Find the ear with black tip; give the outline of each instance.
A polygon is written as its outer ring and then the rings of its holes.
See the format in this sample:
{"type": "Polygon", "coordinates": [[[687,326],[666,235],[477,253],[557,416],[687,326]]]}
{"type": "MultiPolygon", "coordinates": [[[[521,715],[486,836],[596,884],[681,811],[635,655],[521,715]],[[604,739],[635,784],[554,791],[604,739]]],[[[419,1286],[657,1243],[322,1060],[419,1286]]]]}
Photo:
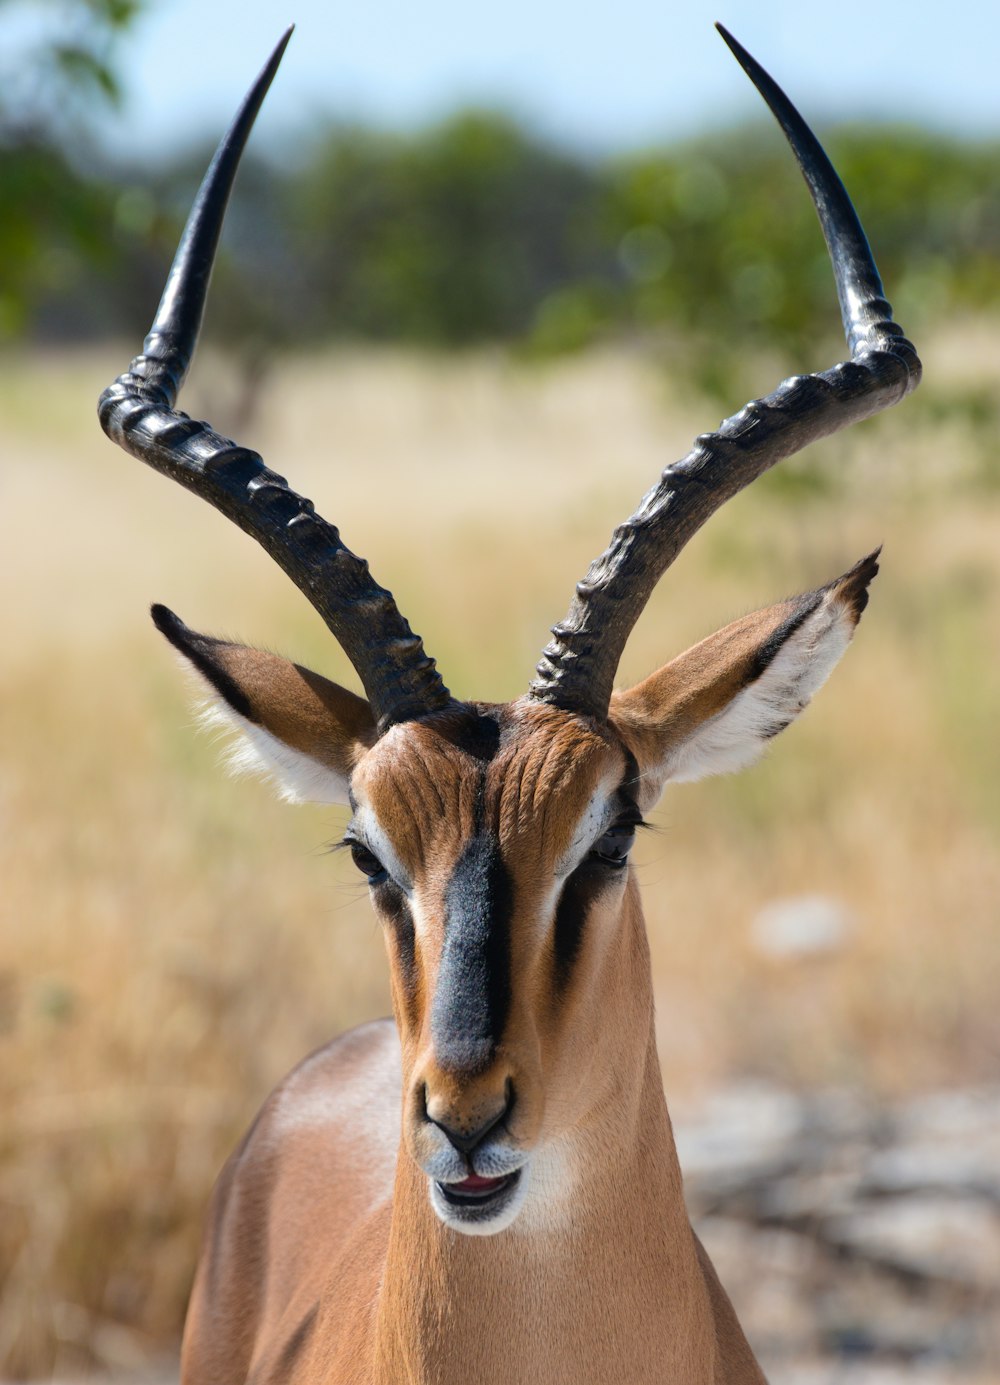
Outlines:
{"type": "Polygon", "coordinates": [[[212,695],[208,719],[237,733],[239,740],[230,756],[230,766],[240,772],[261,772],[276,782],[283,797],[294,802],[347,803],[350,776],[359,759],[377,738],[369,703],[348,690],[280,656],[197,633],[165,606],[155,604],[150,611],[155,625],[207,685],[212,695]]]}
{"type": "Polygon", "coordinates": [[[698,644],[631,689],[613,694],[609,718],[634,753],[641,771],[639,805],[644,811],[655,803],[667,782],[681,782],[742,769],[760,757],[769,742],[803,711],[845,651],[868,601],[868,587],[878,570],[878,549],[841,577],[814,591],[744,616],[698,644]]]}

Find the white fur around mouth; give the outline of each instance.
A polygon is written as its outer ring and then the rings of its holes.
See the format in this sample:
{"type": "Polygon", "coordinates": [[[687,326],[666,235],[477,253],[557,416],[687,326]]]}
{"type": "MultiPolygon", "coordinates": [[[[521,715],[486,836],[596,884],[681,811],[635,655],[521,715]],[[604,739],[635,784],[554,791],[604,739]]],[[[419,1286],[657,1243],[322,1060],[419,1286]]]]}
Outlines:
{"type": "Polygon", "coordinates": [[[527,1166],[523,1166],[505,1177],[503,1184],[494,1191],[478,1195],[461,1194],[447,1191],[448,1185],[428,1179],[431,1205],[441,1221],[454,1230],[469,1235],[492,1235],[509,1227],[521,1209],[527,1192],[528,1176],[527,1166]]]}

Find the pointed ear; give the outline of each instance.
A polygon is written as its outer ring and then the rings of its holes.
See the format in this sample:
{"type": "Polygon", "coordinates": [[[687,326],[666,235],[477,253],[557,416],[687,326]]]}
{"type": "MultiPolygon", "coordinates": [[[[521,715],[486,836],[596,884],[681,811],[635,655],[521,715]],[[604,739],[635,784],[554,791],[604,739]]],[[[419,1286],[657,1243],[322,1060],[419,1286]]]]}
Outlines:
{"type": "Polygon", "coordinates": [[[652,807],[668,781],[688,781],[744,768],[758,758],[770,740],[800,714],[846,650],[868,599],[868,586],[878,570],[876,550],[844,575],[822,588],[743,617],[692,648],[630,690],[613,694],[609,717],[636,757],[641,776],[640,809],[652,807]]]}
{"type": "Polygon", "coordinates": [[[277,784],[283,798],[292,802],[347,803],[349,778],[358,760],[377,739],[368,702],[332,682],[279,656],[193,632],[168,608],[155,604],[150,612],[157,627],[207,684],[212,697],[208,720],[240,735],[228,761],[235,771],[263,773],[277,784]]]}

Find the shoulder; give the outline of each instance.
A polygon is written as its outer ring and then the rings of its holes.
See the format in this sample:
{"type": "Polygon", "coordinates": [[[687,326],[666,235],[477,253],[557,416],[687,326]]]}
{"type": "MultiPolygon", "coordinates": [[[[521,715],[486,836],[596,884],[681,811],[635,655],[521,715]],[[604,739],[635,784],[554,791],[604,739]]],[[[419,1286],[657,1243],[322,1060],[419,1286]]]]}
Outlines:
{"type": "Polygon", "coordinates": [[[281,1338],[277,1325],[295,1304],[316,1302],[330,1265],[360,1227],[375,1217],[379,1225],[390,1202],[400,1135],[401,1087],[399,1042],[394,1022],[382,1019],[351,1030],[308,1056],[274,1089],[220,1175],[213,1194],[185,1335],[183,1380],[241,1380],[259,1341],[281,1338]]]}
{"type": "Polygon", "coordinates": [[[399,1138],[401,1091],[400,1048],[395,1022],[382,1018],[359,1026],[330,1041],[301,1061],[273,1090],[226,1167],[231,1176],[248,1175],[253,1168],[261,1172],[276,1158],[311,1165],[314,1174],[332,1171],[330,1166],[349,1159],[354,1151],[364,1151],[363,1162],[367,1169],[393,1171],[399,1138]]]}

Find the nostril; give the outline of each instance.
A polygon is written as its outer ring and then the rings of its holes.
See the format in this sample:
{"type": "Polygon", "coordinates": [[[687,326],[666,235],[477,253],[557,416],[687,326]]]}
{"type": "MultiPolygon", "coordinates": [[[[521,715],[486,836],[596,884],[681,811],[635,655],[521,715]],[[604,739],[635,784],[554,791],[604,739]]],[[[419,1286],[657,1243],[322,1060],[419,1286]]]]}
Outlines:
{"type": "Polygon", "coordinates": [[[452,1145],[463,1154],[469,1154],[475,1149],[503,1117],[504,1112],[500,1112],[481,1125],[476,1129],[466,1132],[458,1129],[442,1120],[432,1120],[432,1123],[442,1130],[452,1145]]]}
{"type": "Polygon", "coordinates": [[[472,1129],[462,1128],[443,1115],[436,1119],[428,1110],[425,1097],[425,1110],[426,1118],[443,1132],[454,1147],[463,1154],[470,1154],[486,1137],[499,1124],[505,1119],[513,1105],[513,1087],[508,1079],[505,1090],[502,1106],[477,1127],[472,1129]]]}

